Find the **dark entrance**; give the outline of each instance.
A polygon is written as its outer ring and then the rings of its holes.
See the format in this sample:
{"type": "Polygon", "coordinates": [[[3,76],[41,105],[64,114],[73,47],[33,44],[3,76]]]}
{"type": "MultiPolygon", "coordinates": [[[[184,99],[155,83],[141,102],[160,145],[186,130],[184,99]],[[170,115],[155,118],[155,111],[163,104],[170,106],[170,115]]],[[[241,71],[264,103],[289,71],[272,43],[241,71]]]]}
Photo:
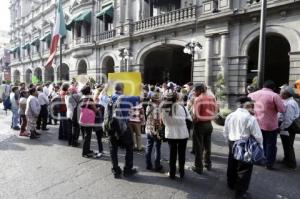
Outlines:
{"type": "Polygon", "coordinates": [[[151,84],[162,83],[167,81],[171,81],[180,85],[182,85],[190,81],[191,67],[191,55],[183,53],[183,47],[174,45],[165,45],[153,49],[144,59],[144,82],[151,84]]]}
{"type": "MultiPolygon", "coordinates": [[[[265,69],[264,80],[273,80],[278,87],[284,84],[288,84],[289,82],[290,61],[289,58],[290,46],[287,40],[283,36],[276,34],[268,34],[266,38],[266,56],[265,69]]],[[[252,43],[248,51],[249,60],[248,61],[248,70],[247,83],[251,85],[253,77],[257,76],[258,62],[258,54],[259,38],[256,38],[252,43]]]]}

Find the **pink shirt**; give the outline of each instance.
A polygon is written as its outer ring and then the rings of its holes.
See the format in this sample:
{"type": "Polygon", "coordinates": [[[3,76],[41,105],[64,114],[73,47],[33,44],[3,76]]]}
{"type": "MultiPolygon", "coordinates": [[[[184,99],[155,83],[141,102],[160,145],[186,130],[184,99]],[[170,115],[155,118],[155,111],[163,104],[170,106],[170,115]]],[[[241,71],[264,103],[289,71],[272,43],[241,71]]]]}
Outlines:
{"type": "Polygon", "coordinates": [[[277,129],[278,127],[278,120],[277,113],[280,112],[280,113],[285,112],[285,107],[283,101],[280,96],[271,90],[271,89],[264,88],[260,90],[249,94],[248,97],[255,101],[255,115],[258,121],[259,125],[262,130],[268,131],[272,131],[277,129]]]}

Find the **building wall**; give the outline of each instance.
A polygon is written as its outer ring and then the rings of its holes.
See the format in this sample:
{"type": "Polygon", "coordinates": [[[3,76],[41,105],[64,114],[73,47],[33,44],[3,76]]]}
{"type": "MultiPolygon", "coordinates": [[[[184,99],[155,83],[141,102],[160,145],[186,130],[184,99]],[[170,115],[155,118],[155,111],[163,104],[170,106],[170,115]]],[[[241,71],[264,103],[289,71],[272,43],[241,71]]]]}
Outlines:
{"type": "MultiPolygon", "coordinates": [[[[249,5],[246,0],[190,1],[181,1],[181,10],[174,11],[150,18],[149,4],[142,0],[127,1],[123,0],[114,0],[114,20],[109,31],[104,31],[104,23],[95,17],[102,5],[107,4],[107,0],[103,1],[79,0],[64,0],[63,5],[67,21],[83,11],[92,10],[91,34],[88,41],[83,38],[74,38],[74,30],[68,32],[63,51],[63,62],[68,65],[71,77],[78,75],[78,63],[83,59],[87,62],[88,74],[100,80],[99,74],[105,70],[105,60],[110,56],[115,62],[115,71],[120,71],[124,64],[119,56],[119,49],[124,48],[129,50],[133,59],[129,61],[130,71],[144,71],[144,60],[146,56],[153,48],[165,45],[174,45],[185,46],[193,37],[203,45],[203,51],[195,54],[194,81],[199,82],[203,81],[212,87],[220,71],[225,75],[225,82],[228,94],[235,97],[245,93],[248,57],[247,53],[250,43],[259,35],[259,4],[249,5]],[[190,8],[190,4],[198,6],[190,8]]],[[[300,77],[300,38],[299,15],[300,1],[284,0],[280,1],[270,0],[268,8],[267,32],[280,34],[288,40],[291,46],[290,59],[290,83],[300,77]]],[[[15,19],[12,23],[11,38],[12,48],[18,43],[23,44],[36,36],[42,37],[47,32],[52,31],[54,22],[55,2],[50,0],[41,5],[31,8],[31,20],[27,16],[15,19]]],[[[11,64],[13,71],[18,70],[21,74],[21,80],[25,81],[25,73],[27,69],[34,69],[39,67],[44,71],[43,67],[49,55],[49,51],[45,50],[31,58],[22,56],[21,60],[13,59],[11,64]]],[[[55,74],[60,60],[57,55],[53,63],[55,74]]],[[[14,0],[11,9],[20,8],[18,2],[24,0],[14,0]]],[[[86,36],[82,27],[83,36],[86,36]]],[[[42,41],[41,46],[46,44],[42,41]]]]}

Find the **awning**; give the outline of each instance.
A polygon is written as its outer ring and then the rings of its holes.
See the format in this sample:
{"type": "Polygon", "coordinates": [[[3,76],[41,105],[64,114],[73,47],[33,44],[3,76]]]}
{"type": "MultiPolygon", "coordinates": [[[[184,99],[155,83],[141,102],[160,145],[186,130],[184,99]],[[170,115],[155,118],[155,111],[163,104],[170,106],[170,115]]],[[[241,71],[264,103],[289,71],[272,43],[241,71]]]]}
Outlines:
{"type": "Polygon", "coordinates": [[[111,5],[104,7],[100,12],[96,14],[96,17],[101,20],[103,20],[105,16],[112,18],[113,18],[114,12],[114,8],[112,4],[111,5]]]}
{"type": "Polygon", "coordinates": [[[20,51],[20,47],[18,46],[19,47],[15,47],[10,50],[10,53],[14,53],[18,51],[20,51]]]}
{"type": "Polygon", "coordinates": [[[39,45],[40,41],[40,39],[38,38],[36,38],[32,41],[31,41],[30,45],[37,46],[39,45]]]}
{"type": "Polygon", "coordinates": [[[75,23],[91,23],[91,16],[92,12],[90,10],[88,11],[84,11],[78,14],[71,18],[69,22],[66,25],[67,30],[71,30],[75,23]]]}
{"type": "Polygon", "coordinates": [[[30,43],[28,42],[29,43],[25,43],[22,47],[22,49],[26,49],[30,48],[30,43]]]}
{"type": "Polygon", "coordinates": [[[46,34],[39,40],[44,42],[51,39],[52,34],[50,32],[46,34]]]}

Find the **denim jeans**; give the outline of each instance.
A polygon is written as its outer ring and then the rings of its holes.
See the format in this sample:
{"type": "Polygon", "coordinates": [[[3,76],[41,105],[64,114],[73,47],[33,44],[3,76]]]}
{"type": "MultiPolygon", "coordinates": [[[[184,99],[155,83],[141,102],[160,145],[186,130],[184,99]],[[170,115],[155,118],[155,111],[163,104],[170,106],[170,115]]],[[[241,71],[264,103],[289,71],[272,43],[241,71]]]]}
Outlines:
{"type": "Polygon", "coordinates": [[[267,159],[266,166],[272,167],[274,164],[276,159],[277,149],[277,140],[278,130],[270,131],[266,131],[262,130],[263,140],[263,145],[265,153],[266,159],[267,159]]]}
{"type": "Polygon", "coordinates": [[[147,134],[147,141],[146,152],[145,157],[146,155],[146,166],[150,168],[152,168],[152,163],[151,159],[153,146],[155,147],[155,168],[158,168],[160,166],[161,152],[161,140],[160,140],[156,137],[150,134],[147,134]]]}
{"type": "Polygon", "coordinates": [[[14,128],[15,127],[19,127],[19,121],[20,117],[18,112],[18,108],[13,107],[11,108],[12,114],[12,127],[14,128]]]}

